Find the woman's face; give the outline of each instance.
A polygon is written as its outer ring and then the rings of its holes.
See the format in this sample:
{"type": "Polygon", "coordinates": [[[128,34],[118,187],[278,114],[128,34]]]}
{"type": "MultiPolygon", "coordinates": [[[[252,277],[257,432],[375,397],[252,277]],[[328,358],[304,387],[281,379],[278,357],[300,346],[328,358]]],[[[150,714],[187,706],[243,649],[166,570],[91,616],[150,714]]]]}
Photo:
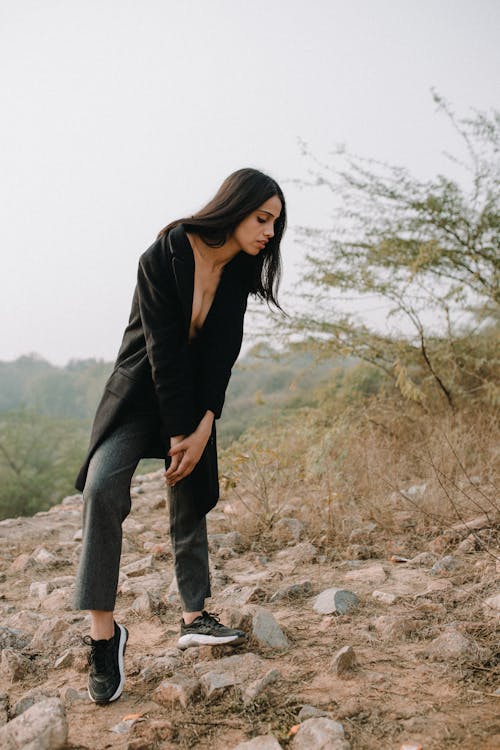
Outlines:
{"type": "Polygon", "coordinates": [[[272,196],[242,221],[239,224],[234,231],[233,238],[241,250],[250,255],[256,256],[264,248],[266,243],[274,236],[274,225],[280,214],[282,207],[280,199],[276,196],[272,196]]]}

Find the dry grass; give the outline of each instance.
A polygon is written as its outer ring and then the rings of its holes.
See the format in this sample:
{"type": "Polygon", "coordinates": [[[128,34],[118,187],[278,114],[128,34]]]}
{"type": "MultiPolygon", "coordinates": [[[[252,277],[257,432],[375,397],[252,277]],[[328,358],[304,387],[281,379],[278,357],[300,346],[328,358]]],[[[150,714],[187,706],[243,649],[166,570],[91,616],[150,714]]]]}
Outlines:
{"type": "MultiPolygon", "coordinates": [[[[353,530],[368,522],[375,522],[380,530],[394,536],[405,529],[405,545],[410,537],[417,548],[424,540],[474,516],[485,513],[494,520],[500,512],[496,483],[498,475],[498,422],[490,410],[475,409],[452,416],[448,414],[428,415],[414,405],[392,398],[377,397],[366,403],[335,409],[333,404],[317,409],[305,409],[285,418],[271,429],[249,431],[223,453],[221,462],[226,509],[230,525],[252,541],[273,538],[273,529],[280,518],[292,516],[301,520],[307,530],[307,537],[331,551],[332,547],[345,549],[353,530]]],[[[494,550],[497,540],[483,538],[477,532],[475,544],[494,550]]]]}

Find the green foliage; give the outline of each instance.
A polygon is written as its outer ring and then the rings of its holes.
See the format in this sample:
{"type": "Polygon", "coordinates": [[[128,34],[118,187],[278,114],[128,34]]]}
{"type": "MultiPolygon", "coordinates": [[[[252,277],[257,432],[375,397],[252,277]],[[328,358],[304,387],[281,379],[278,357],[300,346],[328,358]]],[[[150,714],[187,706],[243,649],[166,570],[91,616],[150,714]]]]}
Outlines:
{"type": "Polygon", "coordinates": [[[58,420],[26,410],[7,412],[0,417],[0,519],[20,515],[30,515],[40,510],[44,510],[74,491],[74,482],[86,444],[86,434],[78,422],[67,420],[58,420]]]}
{"type": "Polygon", "coordinates": [[[468,159],[465,163],[450,156],[468,174],[468,188],[441,174],[426,182],[413,177],[407,169],[349,155],[341,148],[336,150],[333,164],[315,165],[313,185],[331,190],[334,230],[301,229],[302,244],[307,248],[305,281],[300,285],[301,301],[306,303],[305,311],[284,322],[279,319],[280,334],[285,337],[298,333],[322,353],[352,355],[384,370],[407,398],[430,410],[438,395],[453,411],[462,398],[498,399],[497,381],[498,365],[493,344],[498,342],[498,322],[500,254],[500,112],[495,112],[490,116],[476,111],[472,117],[457,118],[443,99],[434,93],[434,100],[463,140],[468,159]],[[348,311],[349,305],[370,299],[370,306],[383,305],[387,311],[388,334],[348,311]],[[487,340],[492,345],[485,359],[477,354],[487,340]],[[474,342],[479,333],[483,338],[477,347],[474,342]]]}

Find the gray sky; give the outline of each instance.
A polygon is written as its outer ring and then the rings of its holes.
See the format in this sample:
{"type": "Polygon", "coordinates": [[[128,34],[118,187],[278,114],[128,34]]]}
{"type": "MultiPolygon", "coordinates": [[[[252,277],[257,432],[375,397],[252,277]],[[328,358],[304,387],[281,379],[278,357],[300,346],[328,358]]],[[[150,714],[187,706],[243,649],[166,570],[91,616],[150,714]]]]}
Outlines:
{"type": "Polygon", "coordinates": [[[227,174],[245,165],[265,170],[282,184],[288,204],[289,227],[283,246],[285,273],[282,301],[286,307],[288,290],[301,273],[301,248],[294,238],[294,224],[328,225],[328,195],[315,191],[302,191],[286,181],[306,175],[310,164],[301,156],[298,139],[303,138],[320,160],[340,141],[352,152],[408,166],[417,176],[428,177],[450,168],[441,152],[458,144],[446,118],[438,115],[429,88],[434,87],[463,115],[472,107],[488,110],[499,105],[500,2],[491,0],[178,0],[0,0],[0,76],[2,80],[0,231],[2,271],[0,360],[35,351],[58,365],[83,356],[115,359],[129,312],[138,259],[163,225],[204,205],[227,174]]]}

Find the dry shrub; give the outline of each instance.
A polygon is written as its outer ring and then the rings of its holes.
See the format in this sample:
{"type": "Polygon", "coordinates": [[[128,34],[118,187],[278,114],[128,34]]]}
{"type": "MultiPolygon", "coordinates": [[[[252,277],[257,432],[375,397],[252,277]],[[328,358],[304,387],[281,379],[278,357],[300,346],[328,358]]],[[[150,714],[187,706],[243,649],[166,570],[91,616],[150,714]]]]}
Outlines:
{"type": "Polygon", "coordinates": [[[330,548],[335,544],[345,546],[352,530],[371,520],[390,535],[410,526],[418,537],[434,535],[456,523],[486,512],[494,522],[500,510],[495,484],[498,473],[497,419],[490,408],[463,410],[459,414],[443,413],[433,415],[393,394],[384,393],[352,404],[338,403],[333,399],[317,408],[301,409],[264,428],[250,430],[223,452],[221,462],[227,510],[231,525],[250,539],[271,533],[279,518],[292,516],[302,521],[311,540],[330,548]]]}

